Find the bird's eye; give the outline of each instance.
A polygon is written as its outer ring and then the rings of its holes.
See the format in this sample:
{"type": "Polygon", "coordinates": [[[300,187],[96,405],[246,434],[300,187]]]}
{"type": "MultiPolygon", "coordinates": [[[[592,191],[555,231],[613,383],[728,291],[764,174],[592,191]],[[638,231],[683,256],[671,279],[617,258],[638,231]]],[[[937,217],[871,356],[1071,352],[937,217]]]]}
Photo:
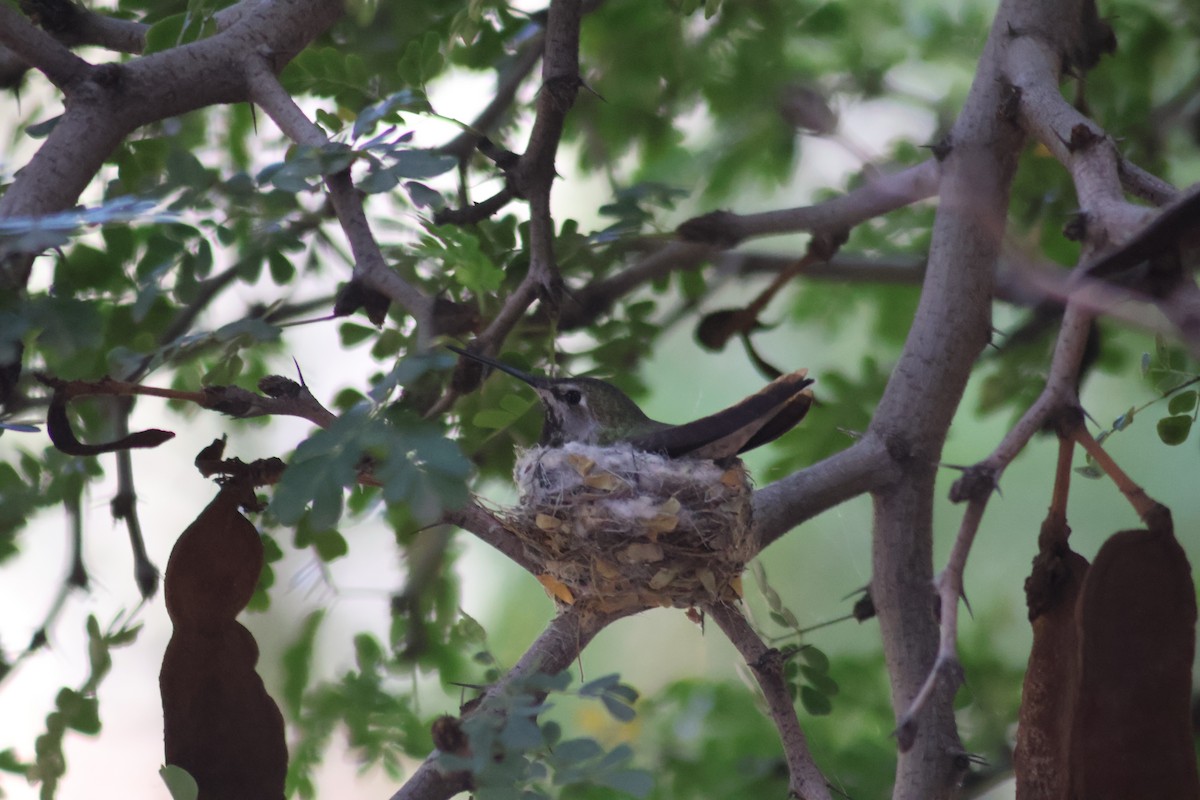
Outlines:
{"type": "Polygon", "coordinates": [[[563,394],[563,398],[568,405],[578,405],[582,400],[582,393],[576,389],[570,389],[563,394]]]}

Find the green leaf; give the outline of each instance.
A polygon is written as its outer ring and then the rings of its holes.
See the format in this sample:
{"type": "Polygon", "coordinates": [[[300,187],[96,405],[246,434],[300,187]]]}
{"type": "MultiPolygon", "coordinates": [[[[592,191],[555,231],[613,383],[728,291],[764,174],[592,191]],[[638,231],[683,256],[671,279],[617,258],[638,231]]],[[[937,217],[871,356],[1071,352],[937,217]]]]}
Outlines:
{"type": "Polygon", "coordinates": [[[800,699],[803,706],[808,713],[817,716],[821,716],[829,714],[832,710],[832,703],[828,695],[822,693],[807,685],[800,688],[800,699]]]}
{"type": "Polygon", "coordinates": [[[373,328],[369,327],[347,322],[342,324],[339,328],[339,335],[342,345],[348,347],[358,344],[377,334],[377,331],[373,328]]]}
{"type": "Polygon", "coordinates": [[[344,537],[336,530],[324,530],[314,536],[313,544],[321,560],[326,563],[333,561],[348,554],[348,544],[344,537]]]}
{"type": "Polygon", "coordinates": [[[828,656],[822,650],[811,645],[806,645],[801,649],[800,654],[808,667],[820,673],[825,674],[829,672],[830,664],[828,656]]]}
{"type": "Polygon", "coordinates": [[[1181,444],[1188,438],[1194,419],[1190,416],[1168,416],[1159,420],[1157,424],[1157,431],[1160,439],[1165,445],[1175,446],[1181,444]]]}
{"type": "Polygon", "coordinates": [[[303,695],[308,690],[317,634],[325,616],[325,609],[320,609],[309,614],[305,619],[296,640],[285,650],[282,657],[283,673],[283,684],[281,700],[284,708],[292,719],[299,719],[303,695]]]}
{"type": "Polygon", "coordinates": [[[1197,406],[1198,394],[1196,390],[1187,390],[1176,394],[1169,400],[1168,407],[1168,412],[1172,415],[1178,415],[1185,414],[1194,410],[1197,406]]]}
{"type": "Polygon", "coordinates": [[[839,687],[836,681],[830,677],[828,673],[819,671],[806,665],[801,667],[801,672],[808,683],[812,688],[821,693],[828,696],[833,696],[838,693],[839,687]]]}
{"type": "Polygon", "coordinates": [[[605,692],[600,698],[602,703],[611,716],[617,720],[626,723],[632,721],[636,716],[636,710],[624,700],[613,695],[605,692]]]}
{"type": "Polygon", "coordinates": [[[146,32],[143,56],[173,48],[181,41],[187,15],[183,13],[178,13],[167,17],[152,25],[146,32]]]}
{"type": "Polygon", "coordinates": [[[165,765],[159,769],[160,776],[167,787],[173,800],[197,800],[199,793],[198,785],[195,779],[183,768],[173,765],[165,765]]]}
{"type": "Polygon", "coordinates": [[[652,774],[647,771],[638,769],[623,769],[603,773],[596,778],[596,782],[603,786],[641,798],[648,796],[654,786],[654,779],[652,774]]]}

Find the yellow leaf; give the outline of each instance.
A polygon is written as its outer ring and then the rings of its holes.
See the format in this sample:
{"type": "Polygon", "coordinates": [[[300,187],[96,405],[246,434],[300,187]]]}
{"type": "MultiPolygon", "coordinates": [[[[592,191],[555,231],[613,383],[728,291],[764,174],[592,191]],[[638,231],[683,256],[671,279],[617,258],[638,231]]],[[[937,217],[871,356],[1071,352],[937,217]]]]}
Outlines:
{"type": "Polygon", "coordinates": [[[677,570],[670,568],[662,568],[648,582],[649,589],[658,590],[664,588],[672,582],[676,576],[677,570]]]}
{"type": "Polygon", "coordinates": [[[566,456],[567,463],[574,468],[580,476],[587,476],[591,472],[595,465],[594,460],[581,454],[575,453],[568,453],[566,456]]]}
{"type": "Polygon", "coordinates": [[[603,559],[598,559],[594,560],[594,565],[597,572],[602,576],[609,579],[613,579],[618,577],[622,574],[620,568],[616,565],[603,559]]]}
{"type": "Polygon", "coordinates": [[[583,481],[584,485],[590,488],[606,491],[611,491],[620,487],[624,484],[619,477],[608,471],[598,471],[584,476],[583,481]]]}
{"type": "Polygon", "coordinates": [[[548,574],[541,574],[537,576],[537,580],[542,584],[548,595],[559,600],[565,604],[570,605],[574,604],[575,600],[574,595],[568,587],[556,578],[548,574]]]}
{"type": "Polygon", "coordinates": [[[540,530],[551,531],[560,529],[563,525],[563,521],[553,516],[542,513],[538,513],[535,518],[535,524],[540,530]]]}
{"type": "Polygon", "coordinates": [[[662,548],[657,544],[650,542],[638,542],[628,546],[620,553],[619,558],[627,563],[643,563],[660,561],[665,557],[662,548]]]}

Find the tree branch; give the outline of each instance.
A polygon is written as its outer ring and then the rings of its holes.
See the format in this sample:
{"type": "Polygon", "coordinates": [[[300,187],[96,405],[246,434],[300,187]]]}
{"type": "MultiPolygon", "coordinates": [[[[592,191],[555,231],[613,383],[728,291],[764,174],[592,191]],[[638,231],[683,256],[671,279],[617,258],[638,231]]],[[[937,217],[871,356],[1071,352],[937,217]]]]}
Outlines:
{"type": "Polygon", "coordinates": [[[444,522],[468,531],[496,549],[515,563],[536,576],[543,571],[537,560],[530,558],[521,542],[494,514],[475,502],[471,502],[460,508],[446,513],[443,518],[444,522]]]}
{"type": "MultiPolygon", "coordinates": [[[[515,665],[499,682],[488,689],[480,703],[463,717],[503,713],[497,701],[513,683],[537,673],[553,675],[567,669],[583,649],[599,631],[629,612],[606,613],[596,612],[572,606],[561,611],[515,665]]],[[[401,788],[392,796],[391,800],[443,800],[470,788],[471,783],[469,774],[444,771],[439,765],[439,752],[435,751],[421,765],[401,788]]]]}
{"type": "Polygon", "coordinates": [[[721,603],[712,605],[706,609],[753,671],[765,698],[769,712],[779,732],[789,770],[789,796],[809,800],[830,800],[831,796],[827,783],[812,758],[783,674],[784,660],[779,650],[767,647],[736,607],[721,603]]]}
{"type": "MultiPolygon", "coordinates": [[[[567,113],[573,104],[581,82],[578,57],[580,24],[582,12],[579,0],[552,0],[548,14],[542,72],[542,85],[537,101],[536,116],[526,149],[509,176],[515,194],[528,200],[530,211],[530,266],[525,280],[515,295],[532,297],[528,287],[536,286],[540,295],[557,308],[561,286],[553,246],[555,232],[550,203],[551,187],[556,176],[555,160],[567,113]]],[[[496,342],[504,337],[496,335],[494,322],[488,331],[496,342]]]]}
{"type": "Polygon", "coordinates": [[[843,451],[755,491],[753,501],[755,551],[758,552],[803,522],[849,499],[895,481],[900,476],[896,466],[878,439],[866,437],[843,451]]]}
{"type": "MultiPolygon", "coordinates": [[[[932,591],[932,503],[937,462],[975,359],[991,336],[990,306],[994,288],[994,270],[1004,232],[1010,187],[1022,138],[1020,129],[1005,119],[1006,93],[1002,70],[1013,31],[1052,31],[1065,49],[1080,28],[1080,6],[1008,0],[999,8],[966,102],[947,139],[949,150],[941,164],[940,196],[922,297],[902,355],[893,371],[867,435],[883,445],[903,477],[874,492],[875,516],[871,593],[877,607],[897,718],[902,721],[936,660],[940,632],[928,614],[935,597],[932,591]]],[[[952,711],[953,691],[940,685],[908,729],[912,740],[902,740],[894,794],[895,800],[929,800],[950,797],[965,765],[952,711]]]]}
{"type": "Polygon", "coordinates": [[[76,55],[51,35],[30,23],[26,18],[11,6],[0,4],[0,43],[21,59],[40,71],[58,88],[69,95],[71,90],[92,68],[90,64],[76,55]]]}
{"type": "Polygon", "coordinates": [[[499,75],[496,91],[491,100],[472,122],[469,130],[464,131],[445,144],[435,149],[435,152],[456,156],[460,161],[465,161],[474,151],[482,139],[489,134],[513,103],[517,91],[542,57],[546,34],[543,28],[522,43],[517,52],[499,75]]]}
{"type": "Polygon", "coordinates": [[[801,231],[828,233],[850,228],[862,222],[937,194],[941,168],[937,160],[931,159],[896,173],[872,176],[865,185],[830,200],[804,207],[743,215],[717,211],[686,221],[679,226],[678,233],[683,240],[717,245],[728,249],[748,238],[801,231]]]}
{"type": "MultiPolygon", "coordinates": [[[[325,183],[330,201],[349,242],[355,261],[354,276],[399,304],[417,321],[419,336],[423,342],[433,335],[433,301],[389,267],[367,219],[361,197],[354,187],[349,167],[342,171],[325,176],[325,183]]],[[[251,57],[246,66],[251,98],[270,116],[288,137],[300,144],[318,148],[330,143],[321,128],[309,119],[286,91],[264,59],[251,57]]]]}
{"type": "MultiPolygon", "coordinates": [[[[239,102],[249,98],[243,67],[247,58],[263,52],[271,54],[273,68],[280,69],[344,12],[340,0],[296,0],[288,3],[258,3],[246,8],[242,3],[227,10],[228,27],[203,40],[122,63],[90,68],[72,86],[72,101],[38,152],[19,172],[0,200],[0,216],[37,216],[62,210],[73,205],[114,148],[131,132],[145,124],[216,104],[239,102]]],[[[25,255],[0,264],[0,284],[17,290],[25,286],[32,261],[25,255]]],[[[22,25],[46,37],[43,33],[21,20],[22,25]]],[[[5,23],[12,10],[3,6],[5,23]]],[[[2,24],[0,31],[12,30],[8,24],[2,24]]]]}
{"type": "MultiPolygon", "coordinates": [[[[1122,159],[1112,139],[1095,123],[1079,112],[1064,99],[1058,86],[1061,55],[1054,43],[1029,35],[1013,38],[1005,56],[1004,68],[1014,87],[1019,90],[1021,119],[1028,132],[1048,149],[1071,173],[1081,207],[1087,215],[1089,238],[1098,246],[1108,241],[1120,243],[1144,225],[1150,212],[1145,208],[1126,202],[1122,194],[1122,159]]],[[[1125,175],[1137,175],[1126,168],[1125,175]]]]}

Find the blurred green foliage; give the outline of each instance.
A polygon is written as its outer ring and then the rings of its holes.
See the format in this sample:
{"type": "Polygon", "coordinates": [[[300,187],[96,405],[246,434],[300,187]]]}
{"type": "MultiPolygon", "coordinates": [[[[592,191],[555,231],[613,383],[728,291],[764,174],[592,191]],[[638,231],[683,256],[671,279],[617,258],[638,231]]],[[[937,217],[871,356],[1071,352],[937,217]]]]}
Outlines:
{"type": "MultiPolygon", "coordinates": [[[[528,269],[528,221],[517,204],[471,227],[436,225],[431,212],[479,199],[501,180],[492,162],[475,153],[461,161],[440,151],[438,93],[465,73],[501,75],[545,19],[496,0],[420,0],[399,4],[358,1],[331,31],[289,63],[280,80],[332,139],[321,148],[291,146],[247,104],[208,109],[146,126],[113,151],[79,208],[40,218],[0,220],[0,253],[43,252],[29,294],[0,296],[0,356],[24,347],[26,405],[1,419],[0,560],[19,570],[22,526],[34,515],[78,498],[110,465],[99,459],[66,459],[28,432],[45,405],[33,371],[82,380],[111,376],[194,391],[222,383],[250,387],[279,366],[286,338],[279,325],[329,310],[353,262],[320,189],[322,177],[350,166],[391,266],[421,290],[492,319],[528,269]]],[[[600,223],[559,217],[554,245],[568,295],[614,275],[690,212],[725,205],[752,210],[793,187],[810,141],[780,107],[790,87],[808,87],[829,101],[829,113],[886,101],[928,121],[930,141],[897,141],[876,167],[914,165],[953,119],[966,93],[994,3],[923,1],[911,3],[780,0],[757,2],[607,0],[583,22],[581,62],[587,86],[568,117],[564,154],[605,187],[592,203],[600,223]]],[[[281,453],[290,465],[262,520],[269,561],[252,608],[268,607],[282,547],[310,550],[323,564],[345,556],[354,543],[339,531],[363,519],[383,517],[404,555],[419,545],[417,531],[466,499],[470,485],[511,476],[513,446],[534,442],[541,424],[532,396],[498,378],[459,400],[450,413],[424,418],[448,379],[452,358],[417,355],[413,322],[395,307],[379,329],[356,317],[329,334],[345,348],[368,347],[374,370],[344,376],[336,423],[281,453]],[[355,486],[362,467],[370,466],[380,486],[355,486]]],[[[526,688],[514,688],[507,727],[474,731],[474,740],[514,757],[474,764],[482,797],[610,797],[613,790],[656,798],[783,796],[787,784],[775,733],[745,688],[716,681],[683,680],[640,700],[614,678],[580,687],[619,719],[637,710],[643,733],[629,744],[609,749],[536,721],[526,688]]],[[[398,595],[387,643],[364,633],[355,638],[355,667],[329,683],[314,680],[311,666],[323,619],[315,614],[285,654],[284,710],[296,730],[288,788],[307,798],[316,790],[311,776],[336,730],[344,731],[361,762],[400,777],[405,759],[430,752],[429,718],[418,710],[412,678],[433,671],[449,695],[454,681],[489,682],[500,673],[479,624],[461,612],[452,546],[410,595],[398,595]]],[[[1121,50],[1066,90],[1120,141],[1124,153],[1170,181],[1200,176],[1200,112],[1195,103],[1200,11],[1195,4],[1121,0],[1101,6],[1116,28],[1121,50]]],[[[847,433],[865,430],[920,297],[916,285],[849,285],[800,281],[773,304],[767,316],[789,332],[827,338],[866,336],[855,358],[813,356],[820,422],[773,454],[772,474],[795,469],[847,446],[847,433]]],[[[891,714],[881,658],[823,653],[806,640],[786,606],[768,599],[772,622],[794,635],[788,670],[818,761],[841,791],[856,798],[885,797],[892,772],[891,714]]],[[[672,325],[692,326],[725,279],[708,264],[645,286],[569,336],[557,358],[552,321],[536,313],[517,326],[500,356],[520,368],[597,372],[644,400],[654,382],[637,370],[672,325]]],[[[1071,264],[1079,248],[1061,233],[1077,205],[1068,176],[1043,150],[1025,151],[1011,197],[1011,240],[1018,255],[1071,264]]],[[[975,703],[989,706],[970,747],[1002,764],[1017,678],[981,640],[962,646],[975,703]]],[[[61,695],[31,762],[5,749],[0,768],[36,776],[50,797],[61,774],[61,736],[100,730],[93,681],[61,695]]],[[[1019,413],[1039,388],[1050,340],[1049,328],[1029,342],[987,354],[981,412],[1019,413]]],[[[1165,342],[1142,365],[1166,406],[1156,423],[1166,445],[1187,441],[1196,418],[1195,368],[1165,342]]],[[[212,34],[212,15],[229,2],[114,0],[111,12],[151,23],[147,49],[166,50],[212,34]]],[[[934,208],[924,203],[856,227],[844,250],[867,257],[926,255],[934,208]]],[[[537,86],[536,71],[512,110],[488,134],[497,145],[520,153],[537,86]]],[[[38,101],[20,105],[6,97],[14,120],[4,153],[48,133],[54,122],[38,101]]],[[[103,402],[73,406],[81,439],[107,439],[113,419],[103,402]]],[[[1097,370],[1127,370],[1129,355],[1103,335],[1097,370]]],[[[133,635],[118,631],[92,637],[101,652],[133,635]]],[[[1123,430],[1141,411],[1133,401],[1111,431],[1123,430]]],[[[844,186],[820,187],[819,199],[863,182],[857,174],[844,186]]],[[[20,165],[4,158],[1,192],[20,165]]],[[[49,91],[40,77],[29,76],[26,92],[49,91]]],[[[229,420],[234,438],[249,423],[229,420]]]]}

